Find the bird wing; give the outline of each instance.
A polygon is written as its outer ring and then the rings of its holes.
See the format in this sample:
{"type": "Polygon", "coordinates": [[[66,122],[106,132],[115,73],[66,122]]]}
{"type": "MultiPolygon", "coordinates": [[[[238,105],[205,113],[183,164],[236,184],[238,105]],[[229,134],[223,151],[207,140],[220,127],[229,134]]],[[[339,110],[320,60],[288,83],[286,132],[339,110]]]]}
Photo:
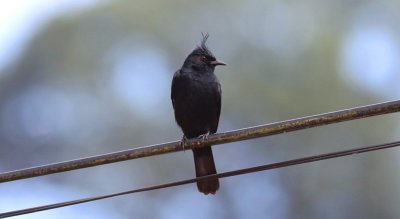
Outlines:
{"type": "Polygon", "coordinates": [[[188,78],[183,74],[182,73],[182,72],[179,68],[174,74],[171,87],[171,98],[174,110],[177,110],[177,101],[182,99],[186,94],[183,91],[187,90],[188,78]]]}
{"type": "Polygon", "coordinates": [[[222,92],[221,87],[219,83],[217,83],[218,85],[216,91],[217,92],[215,96],[216,96],[216,103],[217,111],[216,118],[212,121],[214,121],[214,124],[212,126],[212,133],[216,133],[218,128],[219,121],[221,109],[221,98],[222,92]]]}
{"type": "Polygon", "coordinates": [[[179,70],[175,72],[173,78],[171,88],[171,98],[173,106],[174,110],[176,106],[175,105],[175,101],[177,93],[180,75],[180,70],[179,70]]]}

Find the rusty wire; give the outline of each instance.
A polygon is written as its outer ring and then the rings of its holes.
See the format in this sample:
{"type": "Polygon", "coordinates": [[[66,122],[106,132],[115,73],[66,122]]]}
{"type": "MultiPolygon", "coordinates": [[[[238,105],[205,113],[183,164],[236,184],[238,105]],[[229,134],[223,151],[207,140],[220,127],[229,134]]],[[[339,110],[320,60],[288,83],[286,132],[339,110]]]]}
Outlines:
{"type": "MultiPolygon", "coordinates": [[[[321,114],[273,123],[252,127],[221,133],[210,135],[206,140],[202,141],[198,139],[189,139],[185,145],[185,149],[190,149],[207,145],[214,145],[228,143],[273,135],[330,124],[385,114],[392,113],[400,111],[400,100],[387,102],[364,106],[321,114]]],[[[39,176],[85,168],[128,160],[168,153],[182,151],[183,149],[179,141],[165,143],[159,144],[116,152],[74,160],[34,167],[2,173],[0,175],[0,183],[39,176]]]]}
{"type": "Polygon", "coordinates": [[[313,156],[305,157],[286,161],[263,165],[248,168],[227,172],[216,174],[195,178],[178,181],[170,183],[132,190],[100,196],[95,197],[87,198],[47,205],[36,207],[13,211],[2,213],[0,213],[0,218],[3,218],[21,215],[63,207],[90,202],[113,197],[130,194],[177,186],[192,183],[203,180],[207,180],[217,178],[222,178],[234,176],[256,172],[280,168],[302,164],[307,163],[329,159],[346,156],[362,153],[385,149],[396,147],[400,146],[400,141],[399,141],[389,143],[357,148],[335,152],[313,156]]]}

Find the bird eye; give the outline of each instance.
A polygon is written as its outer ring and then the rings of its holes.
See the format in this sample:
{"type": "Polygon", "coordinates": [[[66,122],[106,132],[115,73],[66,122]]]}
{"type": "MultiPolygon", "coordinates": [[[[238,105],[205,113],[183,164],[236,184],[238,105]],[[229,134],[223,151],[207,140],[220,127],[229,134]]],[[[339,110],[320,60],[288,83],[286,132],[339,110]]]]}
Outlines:
{"type": "Polygon", "coordinates": [[[203,55],[200,57],[202,61],[206,61],[207,59],[207,57],[203,55]]]}

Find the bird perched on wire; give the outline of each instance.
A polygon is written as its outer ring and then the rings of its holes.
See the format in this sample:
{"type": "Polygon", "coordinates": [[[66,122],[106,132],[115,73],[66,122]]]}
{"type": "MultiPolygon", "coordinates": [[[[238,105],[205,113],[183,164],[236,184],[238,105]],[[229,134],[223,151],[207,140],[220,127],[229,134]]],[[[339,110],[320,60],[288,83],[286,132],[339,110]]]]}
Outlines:
{"type": "MultiPolygon", "coordinates": [[[[187,57],[184,62],[182,67],[175,73],[172,81],[171,96],[176,122],[181,128],[184,134],[182,141],[183,146],[187,138],[191,138],[200,137],[204,139],[211,133],[217,132],[221,108],[221,87],[218,79],[214,73],[214,70],[217,65],[226,65],[224,62],[218,61],[205,44],[210,34],[206,33],[203,37],[200,45],[195,48],[187,57]]],[[[212,150],[210,146],[201,148],[193,149],[194,161],[196,173],[196,177],[204,176],[212,174],[216,174],[216,170],[212,150]]],[[[219,183],[218,179],[213,179],[209,180],[196,182],[199,191],[205,194],[215,194],[219,187],[219,183]]]]}

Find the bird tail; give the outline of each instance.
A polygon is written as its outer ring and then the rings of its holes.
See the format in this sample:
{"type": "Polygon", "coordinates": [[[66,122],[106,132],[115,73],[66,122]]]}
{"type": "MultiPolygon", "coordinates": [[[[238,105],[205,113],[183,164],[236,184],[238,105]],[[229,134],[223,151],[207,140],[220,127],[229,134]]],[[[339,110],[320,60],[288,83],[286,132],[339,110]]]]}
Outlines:
{"type": "MultiPolygon", "coordinates": [[[[202,147],[204,148],[193,149],[194,160],[196,173],[196,177],[206,176],[207,175],[216,174],[216,169],[213,156],[211,147],[202,147]]],[[[212,180],[201,181],[197,182],[197,184],[198,190],[206,195],[209,194],[215,194],[219,188],[219,180],[217,179],[210,179],[212,180]]]]}

